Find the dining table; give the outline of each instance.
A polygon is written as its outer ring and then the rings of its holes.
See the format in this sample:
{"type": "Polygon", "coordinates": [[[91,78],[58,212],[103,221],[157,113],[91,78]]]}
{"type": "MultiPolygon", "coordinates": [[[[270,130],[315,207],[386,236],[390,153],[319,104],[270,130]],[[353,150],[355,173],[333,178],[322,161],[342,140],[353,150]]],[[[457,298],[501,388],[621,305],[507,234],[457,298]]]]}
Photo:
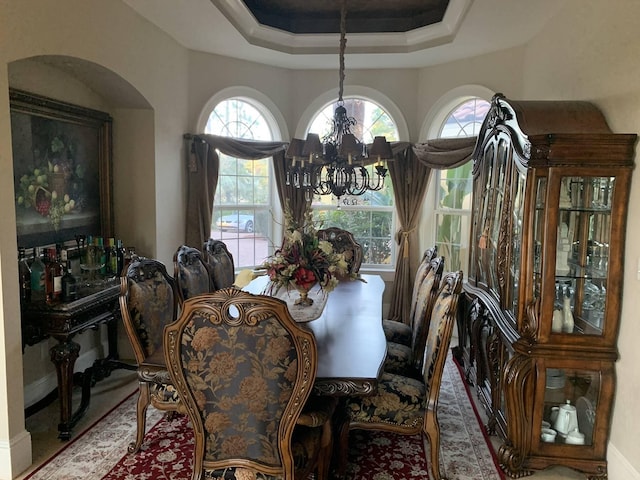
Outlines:
{"type": "Polygon", "coordinates": [[[378,380],[382,374],[386,353],[386,340],[382,326],[382,302],[385,285],[381,277],[373,274],[363,274],[354,279],[340,281],[334,290],[325,294],[317,285],[309,292],[309,297],[314,299],[314,305],[310,306],[295,305],[295,301],[299,295],[295,289],[282,288],[276,292],[267,275],[260,275],[242,289],[254,294],[267,294],[278,297],[287,302],[291,315],[297,322],[302,323],[313,332],[316,340],[318,355],[318,364],[314,392],[319,395],[338,396],[371,395],[376,393],[378,380]]]}

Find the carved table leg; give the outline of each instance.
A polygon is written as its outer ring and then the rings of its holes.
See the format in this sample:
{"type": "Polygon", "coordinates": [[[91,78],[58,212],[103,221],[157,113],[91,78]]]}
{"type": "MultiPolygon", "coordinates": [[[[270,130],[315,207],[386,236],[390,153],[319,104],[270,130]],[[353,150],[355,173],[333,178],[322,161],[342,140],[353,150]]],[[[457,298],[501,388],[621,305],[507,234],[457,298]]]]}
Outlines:
{"type": "Polygon", "coordinates": [[[72,419],[72,406],[73,376],[74,366],[79,354],[80,349],[80,345],[72,341],[59,339],[59,343],[52,347],[50,351],[51,360],[54,364],[56,368],[58,382],[60,405],[60,422],[58,426],[59,433],[58,437],[62,440],[67,440],[71,437],[72,419]]]}

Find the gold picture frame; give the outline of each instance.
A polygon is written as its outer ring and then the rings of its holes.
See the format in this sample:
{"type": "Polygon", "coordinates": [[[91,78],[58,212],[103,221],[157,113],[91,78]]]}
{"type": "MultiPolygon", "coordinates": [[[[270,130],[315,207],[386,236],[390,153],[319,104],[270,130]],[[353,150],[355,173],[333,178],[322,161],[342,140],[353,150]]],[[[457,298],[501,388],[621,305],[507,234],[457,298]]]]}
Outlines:
{"type": "Polygon", "coordinates": [[[113,236],[112,177],[112,118],[108,113],[74,105],[32,93],[15,89],[9,89],[11,118],[16,220],[18,245],[26,248],[67,242],[74,239],[76,235],[92,235],[107,238],[113,236]]]}

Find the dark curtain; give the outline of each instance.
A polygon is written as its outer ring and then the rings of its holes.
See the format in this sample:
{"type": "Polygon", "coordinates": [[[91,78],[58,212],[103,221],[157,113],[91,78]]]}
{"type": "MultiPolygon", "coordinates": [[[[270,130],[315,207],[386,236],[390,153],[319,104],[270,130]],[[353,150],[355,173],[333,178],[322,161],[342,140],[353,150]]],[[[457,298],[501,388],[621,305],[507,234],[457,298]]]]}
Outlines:
{"type": "Polygon", "coordinates": [[[419,220],[431,170],[429,167],[417,161],[410,143],[398,143],[393,145],[394,161],[388,162],[389,171],[393,186],[395,204],[398,215],[399,229],[396,233],[395,238],[398,248],[391,304],[389,314],[389,318],[396,321],[408,322],[412,292],[412,278],[411,267],[417,264],[417,233],[416,228],[419,220]]]}
{"type": "MultiPolygon", "coordinates": [[[[186,218],[186,243],[197,248],[201,248],[204,242],[210,237],[213,201],[219,172],[219,160],[217,151],[233,157],[256,160],[273,156],[274,165],[278,171],[278,164],[284,162],[284,153],[288,144],[283,142],[273,142],[246,140],[204,134],[194,135],[187,134],[183,137],[191,143],[188,151],[192,152],[189,158],[188,195],[186,218]]],[[[281,175],[276,174],[276,180],[281,201],[283,197],[280,191],[281,175]]]]}
{"type": "Polygon", "coordinates": [[[431,140],[425,143],[412,145],[405,142],[398,142],[393,144],[394,161],[388,163],[389,172],[393,183],[395,201],[400,227],[396,234],[395,239],[399,246],[398,251],[390,310],[388,315],[390,319],[406,323],[410,321],[410,316],[413,281],[421,254],[418,250],[417,233],[416,229],[419,220],[430,175],[432,169],[445,169],[454,168],[468,162],[471,158],[477,137],[463,137],[465,138],[439,139],[431,140]]]}
{"type": "Polygon", "coordinates": [[[185,240],[186,244],[200,249],[205,241],[209,238],[211,229],[212,210],[214,195],[217,184],[219,169],[219,159],[215,149],[205,142],[193,141],[188,149],[188,178],[186,223],[185,240]]]}
{"type": "Polygon", "coordinates": [[[291,160],[285,159],[284,152],[281,152],[273,157],[274,170],[278,194],[283,210],[288,205],[291,210],[294,221],[298,224],[302,224],[305,211],[312,201],[311,197],[307,200],[305,197],[305,190],[300,188],[296,188],[292,185],[286,185],[286,168],[291,160]]]}

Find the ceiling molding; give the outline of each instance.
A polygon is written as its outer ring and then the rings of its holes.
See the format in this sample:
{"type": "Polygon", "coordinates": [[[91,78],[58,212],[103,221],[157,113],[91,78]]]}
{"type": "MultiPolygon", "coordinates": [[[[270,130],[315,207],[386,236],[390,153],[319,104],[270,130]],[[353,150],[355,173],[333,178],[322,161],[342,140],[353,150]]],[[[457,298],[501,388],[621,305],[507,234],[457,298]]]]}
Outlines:
{"type": "MultiPolygon", "coordinates": [[[[339,41],[339,34],[294,34],[260,24],[246,6],[242,0],[210,0],[247,42],[253,45],[293,55],[314,54],[333,54],[338,51],[339,41]]],[[[347,50],[351,53],[409,53],[451,43],[454,39],[473,0],[451,0],[442,22],[403,33],[378,33],[374,34],[360,33],[347,34],[347,50]]]]}

